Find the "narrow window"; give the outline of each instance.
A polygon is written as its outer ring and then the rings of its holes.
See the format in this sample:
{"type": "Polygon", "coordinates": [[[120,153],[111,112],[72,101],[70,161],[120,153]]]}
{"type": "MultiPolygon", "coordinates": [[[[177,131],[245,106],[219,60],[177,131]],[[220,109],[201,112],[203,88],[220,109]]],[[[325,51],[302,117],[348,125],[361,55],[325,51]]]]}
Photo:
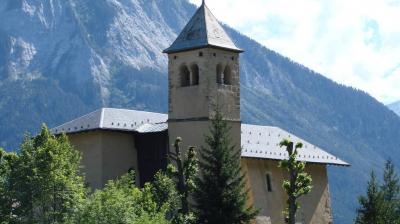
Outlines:
{"type": "Polygon", "coordinates": [[[182,87],[189,86],[190,84],[190,72],[186,65],[182,65],[180,68],[180,83],[182,87]]]}
{"type": "Polygon", "coordinates": [[[223,80],[223,84],[228,85],[232,85],[232,79],[231,68],[228,66],[226,66],[224,71],[223,73],[224,75],[223,80]]]}
{"type": "Polygon", "coordinates": [[[272,192],[272,188],[271,177],[269,173],[268,174],[267,172],[266,177],[267,191],[270,192],[272,192]]]}
{"type": "Polygon", "coordinates": [[[199,85],[199,68],[197,64],[193,64],[191,67],[191,75],[192,73],[191,81],[191,85],[199,85]]]}
{"type": "Polygon", "coordinates": [[[224,77],[223,68],[221,64],[218,64],[217,67],[216,72],[217,82],[218,84],[222,84],[224,83],[223,79],[224,81],[224,77]]]}

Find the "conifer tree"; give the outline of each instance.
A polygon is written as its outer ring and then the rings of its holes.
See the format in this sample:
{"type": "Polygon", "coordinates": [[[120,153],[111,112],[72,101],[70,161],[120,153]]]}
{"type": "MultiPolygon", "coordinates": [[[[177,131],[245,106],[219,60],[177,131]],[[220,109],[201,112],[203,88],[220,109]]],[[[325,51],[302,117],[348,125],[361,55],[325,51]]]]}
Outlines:
{"type": "Polygon", "coordinates": [[[384,195],[380,189],[378,182],[377,182],[375,173],[371,172],[370,180],[368,183],[367,192],[366,196],[360,196],[359,198],[360,208],[358,208],[357,213],[356,224],[388,224],[384,220],[384,195]]]}
{"type": "Polygon", "coordinates": [[[383,195],[384,203],[384,215],[383,215],[385,223],[393,223],[400,224],[400,185],[399,180],[395,171],[395,167],[391,160],[388,160],[385,165],[385,168],[383,178],[383,185],[381,186],[381,190],[383,195]]]}
{"type": "Polygon", "coordinates": [[[248,193],[245,186],[244,174],[241,169],[240,159],[241,153],[231,142],[232,139],[229,137],[230,129],[227,123],[223,118],[221,111],[217,108],[210,129],[210,134],[206,136],[206,147],[202,147],[200,153],[200,170],[201,176],[197,180],[197,187],[194,195],[195,197],[197,212],[199,223],[216,224],[239,224],[248,223],[255,217],[257,213],[252,206],[247,206],[248,193]]]}
{"type": "Polygon", "coordinates": [[[289,180],[284,180],[283,186],[288,196],[287,204],[288,206],[284,213],[287,215],[286,220],[287,224],[295,224],[297,209],[298,211],[299,205],[297,199],[303,195],[308,194],[312,188],[311,184],[312,180],[311,176],[305,172],[306,162],[297,161],[298,149],[302,147],[302,143],[297,143],[294,148],[294,143],[286,139],[285,139],[280,143],[280,147],[285,146],[288,153],[289,158],[286,160],[282,160],[279,164],[280,167],[288,171],[289,175],[289,180]]]}

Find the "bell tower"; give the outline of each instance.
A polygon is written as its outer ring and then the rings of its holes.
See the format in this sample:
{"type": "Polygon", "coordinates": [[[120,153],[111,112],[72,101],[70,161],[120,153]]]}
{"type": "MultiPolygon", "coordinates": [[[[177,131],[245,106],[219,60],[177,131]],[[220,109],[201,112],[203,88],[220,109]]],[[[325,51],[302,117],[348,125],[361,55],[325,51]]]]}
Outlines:
{"type": "Polygon", "coordinates": [[[240,87],[239,64],[239,54],[243,51],[236,46],[203,1],[203,3],[199,8],[178,37],[169,48],[163,51],[168,54],[169,63],[168,67],[169,83],[169,116],[168,125],[170,142],[174,142],[176,137],[182,137],[184,142],[184,147],[189,146],[200,146],[204,145],[204,135],[209,131],[210,120],[213,116],[217,104],[231,128],[231,136],[238,148],[241,146],[240,141],[240,87]]]}

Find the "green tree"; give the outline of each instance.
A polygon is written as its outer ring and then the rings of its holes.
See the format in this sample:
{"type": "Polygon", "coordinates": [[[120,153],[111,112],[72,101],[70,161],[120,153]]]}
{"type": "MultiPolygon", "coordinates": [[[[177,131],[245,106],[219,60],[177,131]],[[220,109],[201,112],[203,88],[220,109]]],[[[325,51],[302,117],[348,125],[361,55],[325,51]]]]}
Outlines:
{"type": "Polygon", "coordinates": [[[167,215],[173,224],[184,224],[195,223],[196,219],[192,211],[190,204],[189,199],[195,188],[195,178],[197,177],[198,169],[198,161],[194,147],[189,148],[185,157],[182,156],[180,146],[182,140],[178,137],[174,143],[175,152],[169,152],[169,159],[174,162],[168,165],[166,173],[159,171],[156,175],[153,184],[153,190],[156,200],[159,204],[168,204],[168,211],[167,215]]]}
{"type": "Polygon", "coordinates": [[[248,191],[245,191],[245,176],[241,169],[241,162],[240,164],[241,152],[235,146],[231,144],[230,131],[228,123],[224,120],[218,106],[211,124],[210,134],[206,136],[206,147],[202,147],[200,153],[200,169],[201,177],[197,178],[197,187],[194,195],[199,223],[220,224],[237,224],[248,223],[255,218],[257,213],[252,206],[247,206],[248,191]]]}
{"type": "Polygon", "coordinates": [[[14,194],[13,194],[9,191],[10,187],[9,188],[10,182],[10,168],[9,161],[13,159],[16,155],[15,154],[7,153],[1,148],[0,149],[0,220],[5,223],[11,222],[10,221],[12,216],[11,211],[12,213],[12,198],[14,194]]]}
{"type": "Polygon", "coordinates": [[[198,161],[194,147],[189,147],[186,156],[182,160],[182,155],[180,146],[183,140],[179,137],[175,140],[174,145],[175,152],[169,152],[169,158],[176,164],[176,168],[169,166],[168,170],[170,175],[177,180],[177,189],[180,196],[181,202],[181,213],[185,216],[191,216],[191,210],[189,200],[190,195],[193,193],[196,187],[195,179],[198,173],[198,161]]]}
{"type": "Polygon", "coordinates": [[[383,178],[383,185],[381,186],[381,190],[383,195],[384,203],[384,207],[383,212],[384,210],[383,218],[385,223],[391,223],[395,224],[400,223],[400,187],[399,180],[395,171],[395,167],[391,160],[388,160],[385,165],[385,168],[383,178]]]}
{"type": "Polygon", "coordinates": [[[289,157],[287,160],[282,160],[279,164],[280,167],[288,171],[289,175],[289,180],[284,180],[283,187],[286,192],[288,196],[287,205],[286,211],[284,212],[287,216],[285,221],[290,224],[295,224],[297,209],[298,211],[299,205],[297,199],[303,195],[308,194],[312,188],[311,184],[312,180],[311,176],[305,172],[306,163],[297,160],[298,149],[302,148],[302,143],[297,143],[294,148],[294,143],[286,139],[285,139],[280,142],[280,147],[285,147],[289,157]]]}
{"type": "Polygon", "coordinates": [[[1,200],[6,202],[1,207],[1,217],[7,216],[6,222],[15,223],[63,223],[68,215],[75,212],[78,206],[84,199],[85,191],[83,179],[79,174],[79,167],[81,156],[77,151],[73,149],[65,135],[61,135],[57,137],[51,134],[47,127],[43,124],[40,134],[33,138],[28,136],[25,139],[18,154],[1,152],[2,156],[0,169],[1,175],[1,200]]]}
{"type": "Polygon", "coordinates": [[[166,216],[168,220],[175,220],[180,218],[181,203],[180,196],[177,190],[177,186],[175,181],[168,175],[163,172],[164,171],[159,171],[155,176],[154,180],[152,184],[152,192],[154,196],[155,201],[158,205],[158,209],[161,210],[165,206],[167,207],[166,216]]]}
{"type": "Polygon", "coordinates": [[[151,184],[146,184],[144,188],[140,189],[136,187],[133,181],[135,178],[133,173],[129,173],[114,181],[109,181],[104,189],[95,191],[81,206],[79,210],[69,218],[68,224],[77,224],[81,223],[90,224],[107,224],[111,223],[126,224],[152,224],[156,223],[161,224],[169,224],[165,217],[167,205],[158,205],[154,197],[151,184]]]}
{"type": "Polygon", "coordinates": [[[360,196],[359,198],[360,208],[357,209],[357,213],[356,224],[385,224],[384,217],[383,218],[384,210],[384,196],[382,191],[381,191],[374,172],[371,172],[371,176],[368,183],[367,192],[366,196],[360,196]]]}

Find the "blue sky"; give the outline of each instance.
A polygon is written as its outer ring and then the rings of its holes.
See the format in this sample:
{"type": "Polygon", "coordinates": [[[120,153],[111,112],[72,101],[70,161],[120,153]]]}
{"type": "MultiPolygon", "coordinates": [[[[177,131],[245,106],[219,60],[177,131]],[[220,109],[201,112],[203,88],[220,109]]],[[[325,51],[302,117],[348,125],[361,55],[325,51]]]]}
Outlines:
{"type": "MultiPolygon", "coordinates": [[[[385,104],[400,100],[400,0],[206,0],[207,4],[218,19],[272,49],[340,83],[362,89],[385,104]]],[[[193,3],[199,5],[202,0],[189,0],[193,3]]]]}

